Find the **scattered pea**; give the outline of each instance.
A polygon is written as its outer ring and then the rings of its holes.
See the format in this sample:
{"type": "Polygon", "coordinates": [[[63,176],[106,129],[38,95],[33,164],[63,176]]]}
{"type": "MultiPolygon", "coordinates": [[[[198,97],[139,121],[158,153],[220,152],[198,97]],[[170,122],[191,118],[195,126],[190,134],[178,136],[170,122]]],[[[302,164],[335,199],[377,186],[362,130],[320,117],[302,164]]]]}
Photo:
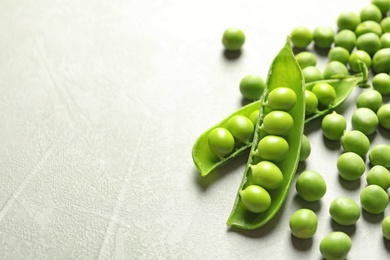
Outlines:
{"type": "Polygon", "coordinates": [[[240,115],[236,115],[229,119],[227,123],[227,129],[230,131],[234,138],[244,143],[246,143],[250,142],[253,138],[254,130],[254,126],[251,120],[247,117],[240,115]]]}
{"type": "Polygon", "coordinates": [[[346,120],[342,115],[335,112],[335,111],[332,113],[327,115],[323,118],[321,126],[323,134],[327,139],[332,140],[338,140],[342,137],[347,125],[346,120]]]}
{"type": "Polygon", "coordinates": [[[380,107],[377,112],[377,116],[379,121],[379,125],[384,128],[390,130],[390,104],[385,104],[380,107]]]}
{"type": "Polygon", "coordinates": [[[291,41],[292,43],[295,47],[304,49],[305,48],[310,44],[313,39],[313,33],[307,27],[303,26],[299,26],[295,28],[294,28],[291,33],[291,41]]]}
{"type": "Polygon", "coordinates": [[[348,70],[345,64],[338,61],[330,61],[326,66],[323,72],[323,75],[324,79],[330,79],[336,77],[341,77],[349,75],[348,70]]]}
{"type": "Polygon", "coordinates": [[[385,190],[387,190],[390,186],[390,174],[389,170],[384,167],[380,165],[374,165],[368,172],[366,178],[367,183],[370,185],[376,184],[385,190]]]}
{"type": "Polygon", "coordinates": [[[358,63],[358,60],[360,60],[366,64],[367,68],[370,68],[372,63],[372,60],[370,56],[366,51],[361,50],[357,50],[353,52],[352,52],[349,58],[348,62],[350,67],[352,71],[357,72],[361,71],[358,63]]]}
{"type": "Polygon", "coordinates": [[[382,19],[380,23],[382,29],[382,33],[385,33],[390,32],[390,17],[386,17],[382,19]]]}
{"type": "Polygon", "coordinates": [[[366,155],[370,148],[370,142],[367,136],[361,132],[357,130],[350,130],[352,131],[345,132],[342,137],[341,140],[341,144],[345,152],[353,152],[363,157],[364,156],[366,155]]]}
{"type": "Polygon", "coordinates": [[[348,235],[343,232],[339,231],[334,231],[323,238],[320,243],[320,250],[321,254],[325,259],[330,260],[340,259],[345,259],[351,249],[352,245],[352,241],[348,235]]]}
{"type": "Polygon", "coordinates": [[[359,50],[361,50],[365,51],[371,56],[373,56],[381,47],[381,42],[380,37],[376,34],[371,32],[360,35],[357,39],[356,44],[356,48],[359,50]]]}
{"type": "Polygon", "coordinates": [[[371,150],[369,152],[369,160],[372,165],[380,165],[387,168],[390,167],[390,145],[384,144],[378,144],[374,146],[373,146],[371,150]]]}
{"type": "Polygon", "coordinates": [[[260,98],[264,91],[265,87],[265,83],[263,79],[259,76],[255,75],[247,75],[240,81],[239,88],[241,93],[243,97],[252,100],[257,100],[260,98]]]}
{"type": "Polygon", "coordinates": [[[360,194],[360,198],[361,206],[368,212],[374,214],[378,214],[383,213],[389,202],[389,197],[386,191],[384,191],[380,186],[373,184],[375,185],[369,185],[364,188],[361,192],[360,194]]]}
{"type": "Polygon", "coordinates": [[[358,95],[356,102],[357,107],[359,108],[363,107],[368,108],[375,112],[377,111],[382,104],[382,96],[380,92],[374,89],[367,89],[358,95]]]}
{"type": "Polygon", "coordinates": [[[354,31],[357,26],[357,25],[361,23],[360,16],[355,13],[356,12],[347,11],[346,12],[342,12],[338,17],[337,20],[337,24],[338,28],[340,31],[346,29],[354,31]]]}
{"type": "Polygon", "coordinates": [[[319,26],[315,28],[313,32],[313,40],[315,45],[320,48],[330,48],[334,40],[335,33],[331,26],[319,26]]]}
{"type": "Polygon", "coordinates": [[[385,73],[377,73],[372,79],[372,85],[374,89],[378,91],[383,95],[385,95],[390,94],[390,78],[389,74],[385,73]]]}
{"type": "Polygon", "coordinates": [[[259,156],[265,160],[276,161],[280,161],[284,159],[288,153],[289,149],[289,145],[287,141],[283,138],[279,136],[272,135],[268,135],[263,138],[259,141],[258,148],[257,152],[259,156]]]}
{"type": "Polygon", "coordinates": [[[290,219],[289,223],[290,229],[293,235],[298,238],[303,239],[305,239],[312,238],[315,234],[317,230],[318,222],[317,216],[316,215],[312,210],[308,209],[300,209],[293,213],[293,214],[290,219]]]}
{"type": "Polygon", "coordinates": [[[369,20],[367,21],[362,22],[356,27],[355,32],[356,36],[358,37],[363,34],[370,32],[376,33],[379,37],[382,33],[382,29],[381,26],[378,22],[369,20]]]}
{"type": "Polygon", "coordinates": [[[365,170],[365,165],[364,161],[361,156],[355,153],[351,152],[346,152],[342,154],[338,157],[337,164],[337,168],[339,173],[342,178],[349,181],[353,181],[358,179],[364,174],[365,170]]]}
{"type": "MultiPolygon", "coordinates": [[[[342,63],[343,64],[347,64],[350,54],[348,50],[343,47],[338,46],[331,49],[330,50],[328,54],[328,59],[331,61],[337,61],[342,63]]],[[[324,73],[325,75],[325,72],[324,73]]]]}
{"type": "Polygon", "coordinates": [[[289,111],[294,108],[297,98],[297,97],[294,91],[288,88],[283,87],[279,87],[274,89],[269,93],[267,101],[267,106],[274,110],[278,110],[289,111]]]}
{"type": "Polygon", "coordinates": [[[254,213],[260,213],[266,211],[269,207],[271,203],[271,198],[269,194],[265,189],[260,186],[256,185],[249,185],[249,186],[239,192],[243,203],[248,210],[254,213]]]}
{"type": "Polygon", "coordinates": [[[311,152],[311,145],[309,140],[306,135],[303,135],[302,137],[300,153],[300,157],[299,161],[302,162],[304,161],[310,156],[311,152]]]}
{"type": "Polygon", "coordinates": [[[358,204],[353,200],[349,198],[345,197],[339,197],[335,199],[334,199],[331,204],[329,210],[329,212],[333,220],[337,223],[341,225],[346,226],[352,225],[356,223],[360,217],[360,208],[358,204]]]}
{"type": "Polygon", "coordinates": [[[376,132],[379,122],[378,118],[375,112],[374,113],[371,109],[362,107],[363,108],[357,108],[352,115],[352,119],[351,120],[353,129],[355,130],[359,130],[360,131],[366,135],[370,135],[376,132]]]}
{"type": "Polygon", "coordinates": [[[302,172],[297,179],[295,187],[298,194],[303,200],[310,202],[318,201],[319,200],[325,195],[327,188],[326,182],[323,178],[318,172],[310,170],[305,170],[307,171],[302,172]]]}
{"type": "Polygon", "coordinates": [[[372,69],[373,69],[375,73],[379,73],[383,72],[385,73],[389,73],[390,69],[390,48],[384,48],[379,50],[373,55],[372,62],[372,69]]]}
{"type": "Polygon", "coordinates": [[[278,167],[278,166],[271,162],[267,161],[262,161],[258,163],[259,164],[249,166],[251,167],[252,176],[255,183],[256,184],[261,186],[265,188],[266,189],[274,189],[279,188],[283,181],[283,175],[281,171],[278,167]]]}
{"type": "Polygon", "coordinates": [[[318,107],[318,99],[316,95],[311,91],[309,90],[305,90],[305,114],[308,115],[312,114],[316,112],[318,107]]]}
{"type": "Polygon", "coordinates": [[[300,53],[296,55],[296,59],[301,68],[302,69],[309,66],[315,66],[317,62],[317,59],[314,53],[306,51],[302,52],[300,52],[300,53]]]}
{"type": "Polygon", "coordinates": [[[264,117],[263,122],[263,128],[268,134],[275,135],[279,135],[283,136],[289,133],[294,123],[292,116],[288,113],[284,111],[274,110],[269,113],[264,117]]]}
{"type": "Polygon", "coordinates": [[[322,82],[315,84],[312,89],[312,92],[317,96],[319,103],[325,106],[329,106],[329,105],[333,104],[334,101],[336,97],[336,93],[334,89],[330,84],[322,82]]]}
{"type": "Polygon", "coordinates": [[[208,137],[208,143],[211,151],[215,153],[215,154],[219,156],[223,156],[227,155],[233,151],[234,147],[234,138],[233,136],[227,129],[223,128],[214,128],[210,133],[208,137]]]}
{"type": "Polygon", "coordinates": [[[240,29],[236,28],[229,28],[224,31],[222,39],[222,42],[226,50],[231,51],[236,51],[240,50],[243,45],[245,41],[245,36],[244,32],[240,29]]]}
{"type": "Polygon", "coordinates": [[[383,16],[384,18],[385,16],[389,10],[390,6],[390,1],[388,0],[373,0],[370,2],[375,5],[380,9],[383,16]]]}
{"type": "Polygon", "coordinates": [[[386,48],[390,47],[390,32],[385,32],[387,33],[383,33],[380,38],[381,46],[381,48],[386,48]]]}
{"type": "Polygon", "coordinates": [[[361,22],[367,21],[371,20],[372,21],[380,22],[382,18],[382,14],[381,10],[375,5],[371,4],[362,8],[360,12],[360,16],[361,22]]]}
{"type": "Polygon", "coordinates": [[[342,30],[336,34],[334,41],[336,47],[342,47],[349,51],[349,53],[351,53],[355,47],[357,38],[356,35],[353,30],[345,29],[342,30]]]}
{"type": "Polygon", "coordinates": [[[313,66],[309,66],[302,69],[302,71],[304,78],[305,82],[307,83],[316,81],[321,80],[323,79],[323,75],[322,73],[317,67],[313,66]]]}
{"type": "Polygon", "coordinates": [[[385,217],[382,222],[382,232],[384,237],[388,240],[390,240],[390,215],[389,215],[385,217]]]}

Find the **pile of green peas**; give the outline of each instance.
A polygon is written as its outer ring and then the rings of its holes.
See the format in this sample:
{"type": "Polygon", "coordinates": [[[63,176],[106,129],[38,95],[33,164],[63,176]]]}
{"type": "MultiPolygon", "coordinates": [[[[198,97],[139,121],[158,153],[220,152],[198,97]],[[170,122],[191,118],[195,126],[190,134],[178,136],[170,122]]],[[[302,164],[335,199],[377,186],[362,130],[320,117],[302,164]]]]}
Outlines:
{"type": "Polygon", "coordinates": [[[289,145],[284,137],[289,134],[294,123],[294,119],[289,112],[295,105],[297,98],[296,94],[292,89],[285,87],[279,87],[272,90],[268,95],[265,107],[272,109],[264,117],[260,127],[266,134],[258,143],[254,155],[259,158],[259,162],[254,161],[253,164],[249,165],[250,171],[249,178],[251,182],[246,188],[240,191],[241,200],[247,209],[254,213],[260,213],[265,211],[271,206],[271,197],[268,191],[279,188],[283,182],[283,174],[278,165],[282,161],[285,159],[289,151],[289,145]]]}

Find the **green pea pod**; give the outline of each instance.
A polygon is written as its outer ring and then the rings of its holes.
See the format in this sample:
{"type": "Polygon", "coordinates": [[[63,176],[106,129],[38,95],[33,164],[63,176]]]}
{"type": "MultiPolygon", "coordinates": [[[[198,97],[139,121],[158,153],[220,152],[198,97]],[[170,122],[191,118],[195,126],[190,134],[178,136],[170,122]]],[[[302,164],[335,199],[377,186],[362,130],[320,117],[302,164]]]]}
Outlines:
{"type": "MultiPolygon", "coordinates": [[[[208,142],[208,136],[211,131],[217,127],[222,127],[226,128],[227,123],[229,119],[236,115],[249,116],[254,111],[260,109],[260,100],[251,103],[241,108],[230,115],[217,124],[207,130],[198,137],[192,148],[192,157],[195,165],[203,177],[208,175],[214,169],[227,163],[234,158],[240,155],[245,151],[250,148],[252,143],[243,144],[242,146],[237,146],[232,153],[225,157],[220,157],[216,155],[209,149],[208,142]]],[[[306,84],[305,88],[310,90],[315,83],[326,82],[333,86],[336,92],[336,99],[332,105],[325,109],[316,111],[316,113],[309,115],[305,118],[305,124],[332,111],[344,102],[350,94],[356,85],[363,85],[367,81],[368,73],[367,68],[363,62],[361,62],[361,73],[349,76],[344,76],[341,78],[323,80],[306,84]]]]}
{"type": "Polygon", "coordinates": [[[288,38],[285,45],[274,59],[269,70],[265,92],[262,98],[263,101],[261,106],[257,125],[256,126],[253,143],[245,171],[231,214],[227,221],[227,225],[249,230],[255,229],[260,227],[267,223],[278,211],[284,202],[287,195],[296,171],[299,161],[299,155],[300,147],[304,126],[305,105],[304,100],[304,79],[300,68],[291,49],[290,39],[288,38]],[[271,199],[271,203],[268,209],[260,213],[253,213],[247,209],[239,193],[250,185],[254,184],[251,175],[251,165],[257,164],[261,160],[256,154],[258,144],[267,134],[261,127],[264,117],[272,110],[266,106],[268,95],[272,90],[281,86],[289,88],[294,91],[297,97],[294,108],[289,112],[295,122],[288,134],[284,137],[289,146],[288,152],[286,158],[276,163],[283,174],[283,182],[279,188],[272,190],[268,190],[271,199]]]}

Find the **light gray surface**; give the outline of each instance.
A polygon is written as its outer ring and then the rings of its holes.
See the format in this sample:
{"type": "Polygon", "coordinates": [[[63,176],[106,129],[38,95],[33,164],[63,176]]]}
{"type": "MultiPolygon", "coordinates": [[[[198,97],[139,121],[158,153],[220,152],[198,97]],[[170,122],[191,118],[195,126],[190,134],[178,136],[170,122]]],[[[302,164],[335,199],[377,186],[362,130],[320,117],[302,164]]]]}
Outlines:
{"type": "MultiPolygon", "coordinates": [[[[370,2],[361,0],[295,1],[204,1],[93,1],[47,1],[0,1],[0,143],[0,259],[254,259],[321,259],[318,247],[323,236],[339,227],[330,221],[328,207],[334,197],[346,195],[358,201],[360,189],[366,185],[364,176],[359,183],[346,184],[337,177],[336,160],[340,153],[339,144],[324,142],[317,121],[311,125],[308,136],[314,148],[305,168],[319,171],[327,180],[328,192],[318,204],[304,204],[292,188],[284,206],[274,221],[264,228],[253,232],[233,231],[226,227],[225,222],[230,212],[245,166],[245,156],[202,179],[191,161],[191,147],[201,133],[244,104],[237,86],[243,76],[254,73],[265,78],[271,61],[283,45],[287,34],[296,26],[305,25],[312,29],[319,25],[335,26],[338,13],[351,10],[357,12],[370,2]],[[288,225],[290,214],[302,207],[312,207],[319,217],[318,231],[312,240],[302,241],[292,238],[288,225]],[[240,57],[231,61],[223,55],[221,36],[224,29],[231,26],[245,30],[247,40],[240,57]]],[[[340,228],[351,235],[354,245],[347,259],[387,259],[390,254],[390,244],[382,238],[380,223],[383,215],[374,217],[364,213],[354,228],[340,228]]],[[[356,89],[342,110],[348,119],[354,108],[354,98],[362,90],[356,89]]],[[[389,133],[377,133],[372,143],[389,142],[389,133]]],[[[319,61],[319,68],[324,68],[325,57],[319,61]]]]}

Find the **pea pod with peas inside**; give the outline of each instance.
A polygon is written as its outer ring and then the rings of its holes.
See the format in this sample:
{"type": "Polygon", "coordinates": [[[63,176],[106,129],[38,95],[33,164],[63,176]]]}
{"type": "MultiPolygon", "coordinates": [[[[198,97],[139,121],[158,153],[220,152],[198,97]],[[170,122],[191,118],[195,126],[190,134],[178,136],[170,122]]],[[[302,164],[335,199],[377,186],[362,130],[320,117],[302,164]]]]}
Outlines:
{"type": "Polygon", "coordinates": [[[285,45],[274,59],[270,68],[265,91],[263,95],[250,153],[242,181],[231,213],[227,221],[227,225],[249,230],[259,228],[265,224],[278,212],[286,197],[294,176],[299,160],[299,153],[304,126],[305,114],[304,79],[300,68],[292,52],[289,38],[285,45]],[[276,111],[281,111],[290,115],[293,122],[283,133],[272,133],[273,127],[267,128],[264,124],[266,118],[276,111]],[[289,93],[290,99],[280,98],[285,93],[289,93]],[[270,172],[272,177],[267,176],[261,177],[265,172],[270,172]]]}
{"type": "MultiPolygon", "coordinates": [[[[200,135],[194,144],[192,150],[192,155],[193,161],[202,176],[206,176],[217,167],[224,165],[250,148],[253,140],[245,143],[241,142],[235,142],[233,149],[231,152],[222,156],[216,154],[210,149],[208,141],[210,133],[217,128],[226,128],[230,119],[238,115],[250,118],[255,127],[256,124],[258,111],[260,107],[261,101],[260,100],[251,103],[239,109],[200,135]]],[[[345,76],[339,78],[323,80],[309,83],[305,85],[305,89],[310,91],[316,83],[326,83],[331,85],[335,91],[335,98],[332,104],[326,107],[319,108],[315,106],[313,111],[305,116],[305,124],[315,119],[331,112],[345,101],[351,93],[355,86],[361,84],[365,84],[367,80],[368,74],[367,68],[362,61],[361,66],[361,72],[355,75],[345,76]]],[[[306,106],[306,111],[310,110],[306,106]]]]}

